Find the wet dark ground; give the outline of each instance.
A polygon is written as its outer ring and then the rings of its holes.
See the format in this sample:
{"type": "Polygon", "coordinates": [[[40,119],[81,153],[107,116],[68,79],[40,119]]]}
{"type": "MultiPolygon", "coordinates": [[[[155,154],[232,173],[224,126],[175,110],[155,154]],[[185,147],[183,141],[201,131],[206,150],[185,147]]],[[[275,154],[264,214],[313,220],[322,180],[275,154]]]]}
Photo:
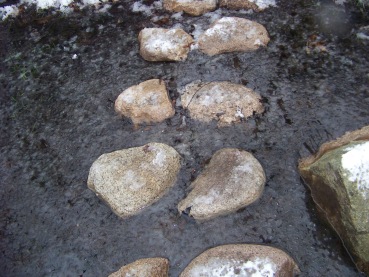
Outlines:
{"type": "MultiPolygon", "coordinates": [[[[340,7],[327,2],[305,1],[280,1],[277,6],[257,15],[223,11],[223,15],[234,15],[255,20],[265,25],[272,38],[268,48],[252,53],[235,53],[209,57],[197,51],[191,52],[188,59],[181,63],[152,63],[144,61],[138,54],[137,34],[144,27],[157,26],[146,16],[129,12],[129,2],[113,4],[110,16],[87,9],[66,17],[45,12],[28,11],[12,23],[1,23],[0,120],[0,179],[1,183],[0,276],[106,276],[124,265],[140,258],[159,256],[170,258],[170,276],[177,276],[196,255],[211,247],[231,243],[260,243],[282,248],[296,260],[304,276],[360,276],[336,236],[319,221],[307,188],[302,182],[297,171],[298,160],[317,150],[322,143],[369,124],[369,42],[355,38],[358,28],[369,24],[353,6],[340,7]],[[157,76],[166,81],[173,101],[178,97],[178,88],[194,80],[225,80],[243,84],[261,94],[266,107],[266,113],[230,127],[217,128],[216,123],[205,124],[186,118],[187,126],[181,127],[182,117],[188,114],[178,106],[175,117],[163,123],[135,128],[128,120],[117,117],[112,103],[123,89],[157,76]],[[138,215],[124,220],[119,218],[87,188],[86,182],[90,165],[103,153],[153,142],[167,143],[181,152],[183,165],[177,183],[164,198],[138,215]],[[264,167],[267,177],[265,192],[260,200],[236,213],[199,224],[177,213],[176,205],[186,195],[190,183],[198,174],[214,152],[225,147],[236,147],[252,152],[264,167]]],[[[188,33],[194,29],[193,24],[207,28],[209,17],[193,18],[185,16],[179,20],[161,20],[159,26],[168,27],[180,22],[188,33]]]]}

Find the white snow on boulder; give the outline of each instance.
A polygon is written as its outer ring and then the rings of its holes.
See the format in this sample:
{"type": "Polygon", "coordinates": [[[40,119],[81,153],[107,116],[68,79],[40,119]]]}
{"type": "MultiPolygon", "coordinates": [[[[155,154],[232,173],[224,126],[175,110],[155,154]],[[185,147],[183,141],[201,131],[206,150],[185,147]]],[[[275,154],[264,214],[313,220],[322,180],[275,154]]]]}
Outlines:
{"type": "Polygon", "coordinates": [[[369,142],[364,142],[366,143],[359,144],[349,148],[347,153],[342,156],[341,164],[342,162],[342,167],[348,171],[348,177],[349,181],[357,183],[358,190],[361,192],[364,197],[369,197],[369,142]]]}

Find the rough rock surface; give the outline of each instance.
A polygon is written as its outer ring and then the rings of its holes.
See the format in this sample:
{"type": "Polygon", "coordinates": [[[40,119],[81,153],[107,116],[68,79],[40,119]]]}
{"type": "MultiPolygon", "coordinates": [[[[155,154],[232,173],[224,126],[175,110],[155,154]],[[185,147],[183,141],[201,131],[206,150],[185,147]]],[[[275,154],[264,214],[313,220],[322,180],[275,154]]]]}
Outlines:
{"type": "Polygon", "coordinates": [[[124,266],[117,271],[109,275],[109,277],[152,277],[150,276],[157,277],[168,277],[169,265],[169,261],[164,258],[147,258],[145,259],[141,259],[134,262],[130,264],[124,266]]]}
{"type": "Polygon", "coordinates": [[[163,5],[165,9],[171,12],[182,12],[182,11],[186,13],[194,16],[198,16],[211,11],[215,10],[217,5],[217,0],[163,0],[163,5]]]}
{"type": "Polygon", "coordinates": [[[239,51],[243,52],[254,51],[263,46],[267,46],[270,39],[267,31],[263,25],[243,18],[231,17],[224,17],[214,22],[209,29],[199,36],[198,46],[201,51],[211,56],[223,53],[234,52],[239,51]]]}
{"type": "Polygon", "coordinates": [[[262,113],[264,110],[261,100],[261,96],[252,90],[241,85],[228,82],[216,82],[204,83],[196,81],[187,85],[180,91],[182,106],[186,109],[188,109],[191,117],[198,120],[206,122],[213,120],[218,120],[220,126],[230,124],[234,122],[238,122],[251,116],[255,113],[262,113]]]}
{"type": "Polygon", "coordinates": [[[185,199],[178,204],[178,208],[179,212],[184,212],[198,220],[207,220],[217,216],[231,213],[256,201],[261,195],[263,191],[266,179],[264,171],[260,164],[251,153],[238,149],[226,148],[218,151],[214,154],[209,163],[204,170],[191,185],[192,190],[185,199]]]}
{"type": "Polygon", "coordinates": [[[186,59],[192,45],[194,41],[192,37],[181,29],[174,29],[152,28],[146,28],[140,31],[138,38],[140,45],[140,54],[145,60],[150,61],[182,61],[186,59]]]}
{"type": "Polygon", "coordinates": [[[324,220],[328,222],[340,237],[353,257],[359,269],[369,275],[369,174],[369,125],[359,130],[349,133],[334,141],[322,145],[316,155],[300,161],[299,166],[300,173],[306,183],[310,188],[313,199],[318,209],[324,220]]]}
{"type": "Polygon", "coordinates": [[[294,276],[300,273],[298,266],[291,257],[281,250],[272,247],[259,245],[237,244],[233,245],[226,245],[215,247],[204,252],[194,259],[185,269],[181,274],[180,277],[194,277],[201,276],[205,277],[228,276],[294,276]]]}
{"type": "Polygon", "coordinates": [[[276,6],[275,1],[257,0],[219,0],[219,6],[221,7],[225,7],[225,8],[237,10],[242,9],[251,9],[255,11],[262,11],[270,6],[276,6]]]}
{"type": "Polygon", "coordinates": [[[180,167],[180,155],[171,147],[167,145],[159,143],[150,143],[144,146],[126,149],[113,152],[101,155],[91,166],[88,178],[88,187],[96,193],[98,197],[104,200],[119,217],[127,217],[135,214],[155,202],[164,195],[169,188],[175,183],[180,167]]]}
{"type": "Polygon", "coordinates": [[[141,83],[138,85],[130,87],[122,92],[115,101],[115,108],[116,112],[131,119],[134,124],[148,123],[153,122],[160,122],[174,115],[175,111],[169,98],[165,83],[158,79],[153,79],[141,83]]]}

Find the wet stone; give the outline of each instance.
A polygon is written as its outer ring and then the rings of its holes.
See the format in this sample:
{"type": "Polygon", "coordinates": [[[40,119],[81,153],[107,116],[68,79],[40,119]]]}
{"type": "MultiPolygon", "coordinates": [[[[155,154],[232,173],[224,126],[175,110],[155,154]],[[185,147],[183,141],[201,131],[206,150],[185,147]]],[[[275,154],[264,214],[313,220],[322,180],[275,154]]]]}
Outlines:
{"type": "Polygon", "coordinates": [[[164,120],[173,116],[175,111],[169,98],[165,83],[158,79],[153,79],[141,83],[138,85],[130,87],[122,92],[115,101],[115,109],[117,113],[131,119],[134,124],[158,122],[164,121],[164,120]]]}
{"type": "Polygon", "coordinates": [[[180,277],[193,277],[202,276],[206,277],[229,276],[296,276],[301,272],[293,259],[283,251],[272,247],[259,245],[237,244],[233,245],[223,245],[207,250],[194,259],[185,269],[181,274],[180,277]]]}
{"type": "Polygon", "coordinates": [[[237,149],[226,148],[218,151],[214,154],[209,163],[204,170],[191,185],[192,190],[185,199],[178,204],[178,210],[187,214],[197,220],[207,220],[222,215],[228,214],[236,211],[256,201],[262,194],[266,180],[265,174],[263,168],[254,156],[249,152],[237,149]]]}
{"type": "Polygon", "coordinates": [[[262,11],[270,6],[275,6],[276,4],[274,0],[220,0],[219,2],[219,6],[222,7],[235,10],[246,9],[251,9],[258,12],[258,11],[262,11]]]}
{"type": "Polygon", "coordinates": [[[101,155],[91,166],[88,178],[88,187],[95,192],[98,197],[105,201],[118,216],[125,218],[137,214],[144,208],[159,200],[175,182],[180,168],[180,155],[171,147],[167,145],[159,143],[150,143],[143,146],[121,150],[101,155]]]}
{"type": "Polygon", "coordinates": [[[186,59],[191,46],[193,43],[193,39],[191,36],[181,29],[174,29],[152,28],[145,28],[140,32],[138,37],[140,45],[140,54],[145,60],[150,61],[182,61],[186,59]]]}
{"type": "Polygon", "coordinates": [[[169,261],[164,258],[148,258],[144,259],[141,259],[129,264],[124,266],[117,271],[109,275],[109,277],[138,277],[147,276],[164,277],[168,277],[169,265],[169,261]]]}
{"type": "Polygon", "coordinates": [[[251,21],[247,19],[234,17],[224,17],[216,21],[199,37],[198,45],[200,50],[206,54],[211,56],[223,53],[234,52],[247,52],[256,50],[267,45],[270,39],[267,31],[264,26],[256,22],[251,21]]]}
{"type": "Polygon", "coordinates": [[[196,16],[198,16],[211,11],[215,10],[217,5],[217,0],[163,0],[163,5],[165,9],[171,12],[184,12],[191,15],[196,16]]]}
{"type": "Polygon", "coordinates": [[[228,125],[232,123],[240,122],[246,119],[256,113],[262,113],[264,108],[261,102],[261,96],[252,90],[241,85],[228,82],[204,82],[196,81],[187,85],[180,91],[182,106],[186,109],[188,109],[191,117],[199,121],[208,122],[212,120],[217,120],[220,126],[228,125]]]}
{"type": "Polygon", "coordinates": [[[312,197],[324,221],[327,221],[338,234],[351,254],[354,259],[358,269],[369,275],[369,191],[369,125],[359,130],[349,133],[334,141],[323,144],[316,155],[307,158],[299,162],[299,170],[301,175],[311,190],[312,197]]]}

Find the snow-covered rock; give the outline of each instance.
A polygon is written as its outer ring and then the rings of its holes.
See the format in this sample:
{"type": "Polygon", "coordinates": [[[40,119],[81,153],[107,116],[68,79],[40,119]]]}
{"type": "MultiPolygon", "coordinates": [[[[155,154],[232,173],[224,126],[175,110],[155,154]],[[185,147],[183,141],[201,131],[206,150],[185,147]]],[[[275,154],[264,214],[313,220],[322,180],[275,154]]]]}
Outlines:
{"type": "Polygon", "coordinates": [[[322,145],[317,154],[300,161],[299,166],[299,170],[301,175],[311,191],[312,197],[323,219],[329,223],[343,241],[346,247],[350,252],[360,270],[369,275],[369,181],[369,125],[359,130],[349,133],[334,141],[322,145]]]}
{"type": "Polygon", "coordinates": [[[255,11],[262,11],[267,8],[271,6],[276,6],[276,4],[275,0],[219,0],[219,3],[220,7],[225,7],[225,8],[238,10],[243,9],[251,9],[255,11]]]}
{"type": "Polygon", "coordinates": [[[145,28],[139,33],[140,53],[143,58],[148,61],[182,61],[186,59],[191,46],[194,42],[191,36],[181,29],[148,28],[145,28]]]}
{"type": "Polygon", "coordinates": [[[231,245],[224,245],[209,249],[201,254],[193,260],[191,262],[180,275],[180,277],[196,277],[200,276],[205,277],[236,276],[266,276],[270,277],[275,276],[295,276],[300,273],[298,266],[291,257],[281,250],[268,246],[245,244],[235,244],[231,245]]]}
{"type": "Polygon", "coordinates": [[[175,111],[169,98],[165,83],[159,79],[153,79],[141,83],[138,85],[130,87],[122,92],[117,98],[115,102],[115,108],[116,112],[131,119],[134,124],[148,123],[153,122],[160,122],[174,115],[175,111]]]}
{"type": "Polygon", "coordinates": [[[182,12],[182,11],[186,13],[194,16],[198,16],[211,11],[215,10],[217,5],[217,0],[163,0],[163,5],[165,9],[171,12],[182,12]]]}
{"type": "Polygon", "coordinates": [[[108,277],[143,277],[147,276],[147,277],[151,276],[160,277],[168,277],[169,265],[169,261],[164,258],[148,258],[144,259],[141,259],[129,264],[124,266],[117,271],[109,275],[108,277]]]}
{"type": "Polygon", "coordinates": [[[140,147],[125,149],[101,155],[91,166],[88,178],[88,187],[95,192],[97,196],[106,202],[117,215],[124,218],[138,213],[144,208],[159,200],[175,182],[180,168],[180,156],[175,149],[167,145],[159,143],[150,143],[140,147]]]}
{"type": "Polygon", "coordinates": [[[265,174],[263,168],[254,156],[249,152],[237,149],[227,148],[218,151],[214,154],[209,163],[203,171],[191,185],[192,191],[178,205],[179,213],[184,212],[197,220],[207,220],[222,215],[228,214],[236,211],[256,201],[262,194],[266,180],[265,174]]]}
{"type": "Polygon", "coordinates": [[[261,96],[252,90],[241,85],[228,82],[216,82],[204,83],[196,81],[187,85],[182,89],[180,90],[182,106],[186,109],[188,109],[191,117],[198,120],[206,122],[213,120],[218,120],[220,126],[226,125],[243,120],[251,116],[255,113],[262,113],[264,110],[261,100],[261,96]]]}
{"type": "Polygon", "coordinates": [[[257,50],[258,48],[267,46],[270,39],[267,31],[263,25],[243,18],[229,17],[223,17],[212,24],[210,28],[205,31],[199,38],[198,45],[200,50],[208,55],[212,56],[217,54],[240,51],[242,52],[253,51],[257,50]]]}

